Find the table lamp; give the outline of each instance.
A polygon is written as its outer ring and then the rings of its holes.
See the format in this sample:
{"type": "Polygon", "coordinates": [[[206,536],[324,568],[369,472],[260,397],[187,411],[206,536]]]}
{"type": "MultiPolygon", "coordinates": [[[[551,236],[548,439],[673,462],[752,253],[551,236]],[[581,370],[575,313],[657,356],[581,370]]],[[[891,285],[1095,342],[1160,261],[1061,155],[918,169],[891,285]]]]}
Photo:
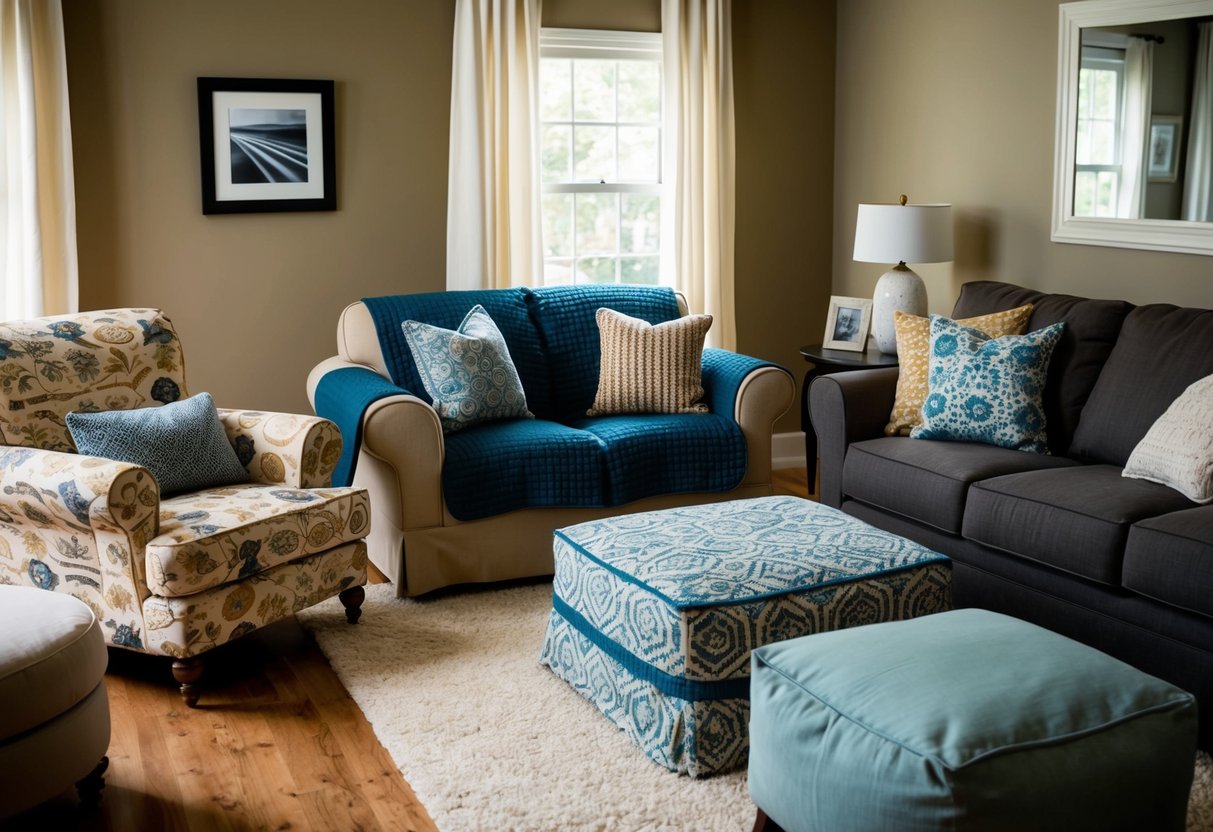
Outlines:
{"type": "Polygon", "coordinates": [[[945,262],[953,258],[953,231],[949,204],[907,204],[907,198],[903,193],[898,204],[860,204],[858,208],[853,259],[860,262],[897,262],[896,266],[882,275],[877,283],[873,299],[871,326],[877,347],[885,354],[897,353],[893,315],[896,310],[922,316],[926,315],[928,307],[926,289],[922,279],[905,264],[945,262]]]}

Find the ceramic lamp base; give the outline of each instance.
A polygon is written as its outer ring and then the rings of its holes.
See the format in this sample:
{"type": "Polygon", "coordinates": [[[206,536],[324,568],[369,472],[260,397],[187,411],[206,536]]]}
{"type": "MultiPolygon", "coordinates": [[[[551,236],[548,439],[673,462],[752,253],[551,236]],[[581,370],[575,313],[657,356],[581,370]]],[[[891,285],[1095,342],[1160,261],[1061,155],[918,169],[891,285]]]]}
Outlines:
{"type": "Polygon", "coordinates": [[[897,354],[896,337],[893,318],[894,312],[899,311],[925,317],[928,308],[927,295],[924,281],[912,270],[901,264],[882,275],[877,283],[873,297],[872,318],[872,332],[876,345],[882,353],[897,354]]]}

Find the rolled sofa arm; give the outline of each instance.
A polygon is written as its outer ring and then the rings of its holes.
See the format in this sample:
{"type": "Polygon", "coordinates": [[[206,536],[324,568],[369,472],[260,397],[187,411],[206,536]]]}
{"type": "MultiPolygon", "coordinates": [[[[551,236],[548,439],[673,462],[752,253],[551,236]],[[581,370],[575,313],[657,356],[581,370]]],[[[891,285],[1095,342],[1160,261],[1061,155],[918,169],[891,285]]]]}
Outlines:
{"type": "Polygon", "coordinates": [[[788,370],[769,362],[719,349],[710,348],[703,351],[703,382],[706,400],[712,413],[731,416],[741,427],[747,446],[747,470],[741,485],[766,484],[771,482],[771,446],[774,423],[791,407],[795,394],[795,382],[788,370]]]}
{"type": "Polygon", "coordinates": [[[313,369],[308,379],[308,394],[315,410],[323,415],[339,401],[357,399],[361,390],[363,403],[375,396],[361,411],[358,435],[352,437],[344,419],[335,419],[342,427],[353,454],[361,453],[355,471],[357,484],[368,487],[372,498],[372,518],[381,518],[401,529],[415,529],[442,525],[444,516],[441,477],[445,451],[442,428],[437,414],[427,402],[392,383],[370,368],[334,357],[326,360],[313,369]]]}
{"type": "Polygon", "coordinates": [[[822,503],[837,508],[841,505],[843,464],[848,446],[853,442],[882,436],[894,402],[898,367],[830,374],[817,377],[811,384],[809,393],[811,420],[817,434],[820,459],[820,498],[822,503]]]}
{"type": "Polygon", "coordinates": [[[52,451],[15,447],[0,449],[0,545],[15,537],[24,543],[17,558],[0,559],[0,577],[9,564],[23,572],[17,582],[78,594],[106,608],[102,623],[114,630],[110,637],[113,644],[137,647],[142,623],[141,603],[149,594],[143,572],[145,544],[159,533],[159,487],[151,473],[140,466],[102,458],[52,451]]]}
{"type": "Polygon", "coordinates": [[[342,438],[337,426],[327,419],[314,416],[247,410],[219,409],[219,417],[241,463],[245,466],[254,482],[269,484],[281,484],[296,488],[327,487],[341,454],[342,438]]]}

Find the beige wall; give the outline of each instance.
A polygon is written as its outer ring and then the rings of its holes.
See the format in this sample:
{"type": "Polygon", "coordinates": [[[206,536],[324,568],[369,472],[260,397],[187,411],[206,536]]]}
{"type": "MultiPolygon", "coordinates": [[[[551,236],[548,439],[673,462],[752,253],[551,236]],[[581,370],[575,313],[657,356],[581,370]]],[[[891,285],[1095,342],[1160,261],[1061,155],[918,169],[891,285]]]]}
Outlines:
{"type": "Polygon", "coordinates": [[[957,232],[955,263],[915,267],[927,282],[932,312],[949,312],[960,282],[984,278],[1005,280],[1045,290],[1147,302],[1213,307],[1213,258],[1050,242],[1057,57],[1058,0],[1018,0],[1011,2],[948,0],[847,0],[838,4],[836,144],[834,206],[834,289],[837,294],[869,296],[884,266],[850,261],[857,203],[894,200],[903,191],[915,202],[952,202],[957,232]]]}
{"type": "MultiPolygon", "coordinates": [[[[187,3],[158,0],[64,0],[76,167],[82,308],[136,305],[164,307],[172,316],[187,348],[190,390],[212,392],[220,405],[296,411],[307,408],[303,382],[310,367],[334,351],[334,324],[343,305],[367,295],[438,290],[444,288],[446,187],[453,0],[358,0],[337,5],[325,0],[211,0],[187,3]],[[339,211],[334,212],[202,216],[200,206],[196,76],[336,78],[336,144],[339,211]]],[[[738,160],[737,231],[738,314],[741,349],[801,369],[797,347],[821,327],[822,300],[828,293],[831,150],[833,4],[827,0],[737,0],[735,10],[738,160]]],[[[660,30],[660,0],[546,0],[543,23],[551,26],[660,30]]]]}

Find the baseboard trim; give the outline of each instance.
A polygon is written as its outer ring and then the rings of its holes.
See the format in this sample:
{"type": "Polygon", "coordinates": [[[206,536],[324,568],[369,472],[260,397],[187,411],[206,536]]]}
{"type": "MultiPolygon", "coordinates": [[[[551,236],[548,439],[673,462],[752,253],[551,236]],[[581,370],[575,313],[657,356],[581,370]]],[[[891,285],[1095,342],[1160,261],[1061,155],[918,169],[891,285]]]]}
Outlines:
{"type": "Polygon", "coordinates": [[[804,468],[806,463],[805,454],[805,435],[803,431],[796,431],[792,432],[778,433],[772,435],[772,470],[791,468],[804,468]]]}

